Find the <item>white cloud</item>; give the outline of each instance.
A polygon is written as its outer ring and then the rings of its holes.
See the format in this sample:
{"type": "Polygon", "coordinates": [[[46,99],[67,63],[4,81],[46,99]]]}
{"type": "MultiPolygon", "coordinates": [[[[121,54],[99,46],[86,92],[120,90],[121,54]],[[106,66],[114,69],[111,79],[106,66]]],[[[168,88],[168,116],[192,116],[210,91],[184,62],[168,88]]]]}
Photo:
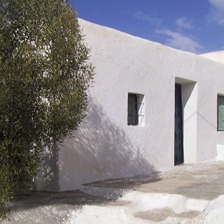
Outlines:
{"type": "Polygon", "coordinates": [[[159,34],[162,34],[168,36],[166,39],[165,45],[167,45],[175,48],[178,49],[195,53],[198,53],[202,48],[202,46],[196,41],[194,39],[187,36],[184,36],[183,34],[171,31],[172,30],[163,29],[165,30],[156,30],[155,32],[159,34]]]}
{"type": "Polygon", "coordinates": [[[209,0],[209,1],[214,7],[219,8],[220,8],[224,9],[224,1],[222,0],[209,0]]]}
{"type": "Polygon", "coordinates": [[[159,26],[159,24],[160,26],[162,22],[159,18],[150,16],[151,15],[138,11],[140,12],[136,12],[134,15],[135,18],[149,23],[153,25],[159,26]]]}
{"type": "Polygon", "coordinates": [[[208,0],[212,6],[211,12],[210,12],[209,16],[209,20],[217,22],[217,24],[222,25],[224,25],[224,0],[208,0]]]}
{"type": "Polygon", "coordinates": [[[179,28],[190,29],[192,29],[193,28],[191,24],[188,22],[186,18],[182,17],[180,19],[179,17],[176,21],[177,24],[179,28]]]}

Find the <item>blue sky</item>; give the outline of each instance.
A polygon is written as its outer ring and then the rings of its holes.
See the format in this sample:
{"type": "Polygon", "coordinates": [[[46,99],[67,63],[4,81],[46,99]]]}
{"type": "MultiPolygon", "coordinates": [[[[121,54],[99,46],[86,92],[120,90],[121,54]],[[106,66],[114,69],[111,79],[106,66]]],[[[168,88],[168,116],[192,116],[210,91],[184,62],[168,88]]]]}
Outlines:
{"type": "Polygon", "coordinates": [[[73,9],[78,11],[78,17],[94,23],[106,26],[146,39],[179,49],[199,54],[208,52],[224,50],[224,0],[70,0],[73,4],[73,9]]]}

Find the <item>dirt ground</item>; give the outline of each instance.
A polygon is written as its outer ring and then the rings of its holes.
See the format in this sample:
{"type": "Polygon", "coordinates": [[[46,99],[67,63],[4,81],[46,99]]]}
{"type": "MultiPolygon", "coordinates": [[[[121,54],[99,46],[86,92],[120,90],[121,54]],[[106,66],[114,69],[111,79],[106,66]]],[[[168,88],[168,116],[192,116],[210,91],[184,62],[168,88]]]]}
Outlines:
{"type": "MultiPolygon", "coordinates": [[[[92,208],[124,208],[127,210],[129,202],[120,200],[125,196],[127,192],[137,192],[140,194],[168,194],[181,195],[185,197],[200,200],[211,201],[224,193],[224,162],[214,162],[212,163],[207,163],[191,165],[183,165],[175,167],[173,170],[159,173],[154,173],[146,177],[138,177],[103,181],[87,184],[81,190],[62,192],[35,192],[31,191],[17,197],[16,200],[10,203],[11,212],[8,218],[0,223],[6,224],[13,223],[23,224],[34,223],[45,223],[49,224],[66,223],[71,223],[70,218],[78,217],[85,207],[92,208]]],[[[135,210],[135,217],[150,221],[148,223],[162,221],[169,216],[179,216],[168,208],[163,208],[158,211],[155,209],[151,211],[135,210]]],[[[200,214],[197,211],[190,211],[185,214],[190,219],[200,214]]],[[[96,223],[91,221],[83,223],[96,223]]],[[[117,223],[115,222],[105,222],[106,223],[117,223]]],[[[130,223],[128,221],[120,223],[130,223]]],[[[105,223],[101,221],[100,223],[105,223]]]]}

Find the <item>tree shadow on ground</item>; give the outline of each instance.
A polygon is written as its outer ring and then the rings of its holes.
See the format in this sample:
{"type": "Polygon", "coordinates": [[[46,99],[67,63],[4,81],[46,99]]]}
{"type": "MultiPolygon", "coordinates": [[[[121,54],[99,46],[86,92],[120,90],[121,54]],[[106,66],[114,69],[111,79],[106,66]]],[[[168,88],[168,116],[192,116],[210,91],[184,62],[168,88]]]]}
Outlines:
{"type": "Polygon", "coordinates": [[[78,214],[82,210],[83,206],[88,205],[101,205],[110,202],[104,198],[91,195],[85,193],[79,190],[75,191],[59,192],[43,192],[30,191],[25,194],[17,195],[16,199],[10,203],[10,213],[7,219],[3,220],[2,224],[15,224],[44,223],[52,224],[59,223],[66,223],[71,215],[78,214]]]}
{"type": "Polygon", "coordinates": [[[154,172],[147,176],[139,176],[123,178],[106,180],[104,181],[99,181],[86,184],[85,184],[82,186],[95,187],[109,188],[120,189],[128,189],[126,190],[132,189],[143,184],[152,183],[161,180],[160,175],[159,177],[159,172],[154,172]]]}
{"type": "Polygon", "coordinates": [[[105,199],[104,198],[91,195],[85,193],[79,190],[75,191],[54,192],[38,191],[40,192],[34,191],[30,191],[25,194],[17,195],[16,199],[14,201],[11,206],[11,209],[18,209],[19,207],[27,209],[42,206],[47,206],[59,204],[65,204],[77,206],[77,208],[83,205],[89,204],[87,205],[97,204],[107,202],[109,201],[105,199]]]}

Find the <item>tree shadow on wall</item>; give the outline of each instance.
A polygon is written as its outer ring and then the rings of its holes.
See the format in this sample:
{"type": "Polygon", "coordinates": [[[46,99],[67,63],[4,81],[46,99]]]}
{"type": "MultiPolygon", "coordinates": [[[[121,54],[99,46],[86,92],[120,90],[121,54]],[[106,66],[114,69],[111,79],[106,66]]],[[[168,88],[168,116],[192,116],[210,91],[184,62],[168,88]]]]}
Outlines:
{"type": "MultiPolygon", "coordinates": [[[[137,146],[133,145],[130,140],[121,127],[118,127],[105,113],[101,105],[97,104],[90,96],[89,103],[89,111],[87,116],[83,121],[77,131],[74,131],[72,137],[66,139],[60,146],[59,154],[60,184],[60,190],[71,190],[80,188],[82,184],[104,180],[138,176],[147,176],[154,172],[154,169],[144,157],[137,146]]],[[[154,176],[154,180],[159,178],[154,176]]]]}
{"type": "Polygon", "coordinates": [[[50,145],[47,147],[45,149],[44,159],[40,165],[39,171],[37,175],[34,179],[33,188],[33,190],[46,190],[54,192],[56,192],[60,190],[59,187],[59,178],[58,159],[58,154],[59,148],[57,143],[53,143],[55,144],[50,145]]]}

